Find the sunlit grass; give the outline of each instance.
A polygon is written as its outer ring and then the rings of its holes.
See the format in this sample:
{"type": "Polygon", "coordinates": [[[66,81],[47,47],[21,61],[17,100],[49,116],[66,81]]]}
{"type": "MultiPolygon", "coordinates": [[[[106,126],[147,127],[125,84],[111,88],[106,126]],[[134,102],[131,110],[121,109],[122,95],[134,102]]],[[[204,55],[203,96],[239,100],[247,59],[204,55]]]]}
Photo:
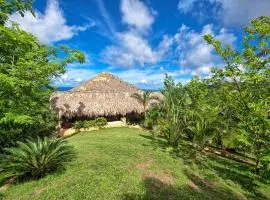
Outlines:
{"type": "Polygon", "coordinates": [[[176,152],[169,148],[164,140],[152,137],[150,133],[136,129],[120,128],[113,128],[96,131],[81,133],[69,138],[70,143],[75,147],[78,154],[77,159],[70,164],[65,171],[50,175],[40,180],[16,184],[12,186],[2,193],[2,198],[7,199],[101,199],[242,199],[247,198],[266,199],[270,192],[270,186],[259,182],[253,176],[250,168],[234,161],[214,156],[196,154],[196,160],[188,144],[184,142],[176,152]]]}

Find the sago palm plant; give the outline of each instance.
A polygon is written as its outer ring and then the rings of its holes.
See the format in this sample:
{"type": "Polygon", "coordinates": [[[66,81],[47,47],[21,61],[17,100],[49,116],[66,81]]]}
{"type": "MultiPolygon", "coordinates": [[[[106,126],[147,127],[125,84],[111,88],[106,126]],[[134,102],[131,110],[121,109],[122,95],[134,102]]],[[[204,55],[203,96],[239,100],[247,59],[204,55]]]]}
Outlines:
{"type": "Polygon", "coordinates": [[[194,135],[193,142],[200,148],[198,149],[203,149],[206,143],[212,139],[220,130],[222,126],[222,123],[218,121],[218,108],[212,108],[212,110],[208,109],[201,109],[201,111],[194,112],[194,120],[191,125],[188,126],[188,130],[194,135]]]}
{"type": "Polygon", "coordinates": [[[5,149],[5,153],[2,160],[2,165],[3,171],[11,177],[16,177],[21,180],[22,179],[33,178],[38,179],[44,176],[49,173],[61,168],[65,167],[65,165],[75,157],[75,152],[72,146],[68,145],[67,140],[57,139],[50,139],[46,137],[42,139],[37,137],[37,140],[26,140],[26,142],[18,142],[18,147],[9,148],[5,149]]]}

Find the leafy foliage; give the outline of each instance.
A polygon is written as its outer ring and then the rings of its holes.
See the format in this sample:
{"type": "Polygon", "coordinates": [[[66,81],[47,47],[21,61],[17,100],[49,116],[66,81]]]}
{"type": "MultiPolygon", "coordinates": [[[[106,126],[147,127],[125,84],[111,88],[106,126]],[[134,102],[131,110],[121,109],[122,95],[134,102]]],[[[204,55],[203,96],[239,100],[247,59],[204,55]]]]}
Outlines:
{"type": "Polygon", "coordinates": [[[138,101],[138,102],[142,104],[144,112],[144,116],[146,117],[145,115],[147,107],[149,106],[151,100],[155,100],[159,101],[161,100],[150,91],[144,91],[141,93],[135,93],[130,96],[134,98],[138,101]]]}
{"type": "Polygon", "coordinates": [[[93,127],[102,128],[106,125],[107,125],[107,119],[103,117],[99,117],[93,120],[77,121],[74,123],[74,128],[77,129],[85,128],[89,128],[93,127]]]}
{"type": "Polygon", "coordinates": [[[219,86],[217,92],[227,110],[230,110],[230,113],[226,113],[227,117],[232,119],[232,117],[238,122],[233,125],[238,131],[241,142],[250,149],[257,159],[257,168],[259,168],[260,162],[265,153],[265,149],[269,149],[270,145],[270,126],[269,117],[270,93],[269,89],[270,81],[269,55],[270,24],[270,17],[261,17],[253,20],[245,29],[246,35],[243,40],[243,48],[241,52],[235,50],[230,46],[222,46],[221,42],[216,40],[210,35],[205,35],[205,40],[214,47],[216,51],[223,59],[226,64],[225,69],[213,69],[214,75],[211,81],[219,86]]]}
{"type": "Polygon", "coordinates": [[[99,128],[103,128],[106,124],[107,126],[107,119],[103,117],[99,117],[94,120],[94,124],[93,125],[99,128]]]}
{"type": "Polygon", "coordinates": [[[23,16],[26,11],[30,11],[34,16],[34,13],[32,9],[33,0],[0,0],[0,25],[4,25],[7,20],[9,15],[10,15],[14,12],[18,11],[22,17],[23,16]]]}
{"type": "Polygon", "coordinates": [[[36,140],[28,140],[25,142],[18,142],[18,147],[9,148],[5,149],[5,153],[3,157],[2,163],[2,167],[5,173],[9,174],[9,176],[13,176],[17,177],[21,180],[23,179],[33,178],[37,179],[41,178],[47,174],[59,169],[65,167],[68,162],[72,160],[75,156],[74,148],[68,145],[67,141],[60,139],[50,139],[46,137],[42,139],[40,137],[36,140]]]}
{"type": "MultiPolygon", "coordinates": [[[[53,80],[57,78],[65,72],[65,67],[68,63],[77,62],[84,62],[85,58],[81,52],[62,45],[57,47],[48,47],[42,44],[32,35],[22,30],[15,24],[9,27],[4,26],[0,21],[0,112],[0,125],[1,131],[0,138],[1,144],[0,149],[13,145],[17,141],[14,136],[9,137],[7,134],[16,132],[16,135],[22,135],[18,139],[26,138],[27,136],[38,135],[42,136],[45,132],[52,133],[56,124],[55,116],[53,117],[49,108],[49,101],[50,95],[54,89],[51,84],[53,80]]],[[[25,1],[13,0],[11,1],[0,1],[0,8],[1,16],[0,20],[3,20],[14,11],[18,11],[22,14],[27,10],[31,10],[32,1],[25,1]]]]}
{"type": "Polygon", "coordinates": [[[178,146],[178,141],[185,132],[187,128],[187,115],[191,102],[191,100],[187,92],[181,84],[175,84],[171,77],[166,76],[164,83],[164,88],[163,92],[164,98],[162,106],[163,119],[158,120],[158,127],[160,132],[167,137],[168,143],[174,146],[178,146]]]}
{"type": "Polygon", "coordinates": [[[74,128],[77,129],[86,128],[86,123],[83,121],[76,121],[74,124],[74,128]]]}
{"type": "Polygon", "coordinates": [[[225,64],[224,68],[214,68],[212,72],[213,74],[211,78],[205,78],[193,77],[191,81],[184,86],[180,84],[175,84],[171,77],[166,77],[163,91],[164,99],[156,126],[155,130],[166,137],[170,145],[177,146],[182,138],[186,137],[200,148],[203,148],[207,143],[218,147],[227,148],[233,148],[256,158],[256,171],[262,168],[269,173],[270,123],[270,89],[270,70],[269,65],[270,43],[270,17],[261,17],[253,20],[244,30],[245,32],[243,39],[241,51],[235,49],[229,45],[225,46],[211,35],[206,35],[204,38],[216,51],[222,58],[225,64]]]}
{"type": "Polygon", "coordinates": [[[163,117],[163,113],[161,107],[159,106],[155,106],[151,108],[146,111],[144,123],[144,127],[152,129],[154,126],[158,124],[158,120],[162,118],[163,117]]]}
{"type": "Polygon", "coordinates": [[[221,130],[222,126],[218,116],[219,111],[218,108],[213,109],[215,108],[204,107],[200,112],[196,112],[195,111],[193,120],[188,127],[188,129],[193,135],[193,142],[198,145],[199,148],[202,149],[206,143],[211,141],[221,130]]]}

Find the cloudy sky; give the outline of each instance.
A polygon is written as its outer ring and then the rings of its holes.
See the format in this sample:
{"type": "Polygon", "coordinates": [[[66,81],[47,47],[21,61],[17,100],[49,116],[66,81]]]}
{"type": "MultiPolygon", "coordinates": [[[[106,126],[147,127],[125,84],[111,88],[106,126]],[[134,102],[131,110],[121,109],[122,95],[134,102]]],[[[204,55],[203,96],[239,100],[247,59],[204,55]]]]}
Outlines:
{"type": "Polygon", "coordinates": [[[226,44],[232,44],[241,49],[240,40],[243,34],[242,27],[247,24],[249,20],[262,15],[270,15],[270,0],[140,0],[36,0],[34,6],[36,13],[35,18],[28,12],[23,19],[15,12],[9,19],[16,22],[25,30],[32,33],[43,43],[49,45],[65,44],[83,51],[87,57],[87,62],[83,64],[72,64],[66,67],[67,72],[53,84],[61,86],[73,87],[91,78],[101,71],[108,71],[142,88],[156,89],[162,87],[165,72],[178,81],[185,83],[194,75],[209,76],[211,67],[215,66],[222,67],[222,62],[210,46],[206,45],[202,36],[210,33],[226,44]]]}

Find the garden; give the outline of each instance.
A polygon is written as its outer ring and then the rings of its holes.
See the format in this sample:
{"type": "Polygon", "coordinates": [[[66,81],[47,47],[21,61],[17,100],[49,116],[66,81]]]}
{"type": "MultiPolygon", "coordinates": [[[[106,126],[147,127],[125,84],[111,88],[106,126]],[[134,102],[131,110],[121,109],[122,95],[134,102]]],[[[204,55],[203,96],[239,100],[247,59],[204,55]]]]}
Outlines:
{"type": "Polygon", "coordinates": [[[177,149],[173,149],[167,145],[167,141],[163,138],[157,137],[153,137],[148,131],[126,128],[111,128],[88,132],[83,132],[68,138],[69,144],[74,147],[77,157],[67,166],[65,171],[60,170],[38,180],[31,180],[21,183],[13,184],[5,191],[1,193],[3,199],[105,199],[211,199],[215,198],[222,199],[265,199],[269,198],[270,193],[270,188],[269,184],[260,181],[257,176],[252,173],[252,166],[208,153],[199,152],[194,158],[194,151],[190,151],[192,143],[183,140],[177,149]]]}
{"type": "Polygon", "coordinates": [[[139,122],[140,128],[105,128],[107,121],[106,117],[100,116],[94,119],[76,121],[72,124],[77,133],[67,138],[60,137],[57,128],[58,121],[57,114],[50,108],[50,97],[56,89],[52,83],[52,78],[59,78],[65,71],[68,64],[85,62],[86,57],[81,51],[64,45],[50,46],[42,44],[35,36],[20,29],[16,23],[6,26],[9,15],[17,11],[23,16],[26,11],[32,12],[32,1],[10,1],[0,0],[0,199],[205,199],[269,199],[270,195],[270,73],[269,63],[270,17],[264,16],[254,19],[243,29],[241,48],[223,44],[211,35],[204,35],[204,41],[213,48],[218,56],[223,60],[224,67],[212,68],[212,73],[210,77],[193,76],[187,84],[178,83],[166,74],[164,85],[158,97],[148,90],[130,95],[144,107],[139,122]],[[80,131],[88,128],[97,129],[92,131],[80,131]],[[155,104],[150,104],[151,100],[155,100],[155,104]]]}

